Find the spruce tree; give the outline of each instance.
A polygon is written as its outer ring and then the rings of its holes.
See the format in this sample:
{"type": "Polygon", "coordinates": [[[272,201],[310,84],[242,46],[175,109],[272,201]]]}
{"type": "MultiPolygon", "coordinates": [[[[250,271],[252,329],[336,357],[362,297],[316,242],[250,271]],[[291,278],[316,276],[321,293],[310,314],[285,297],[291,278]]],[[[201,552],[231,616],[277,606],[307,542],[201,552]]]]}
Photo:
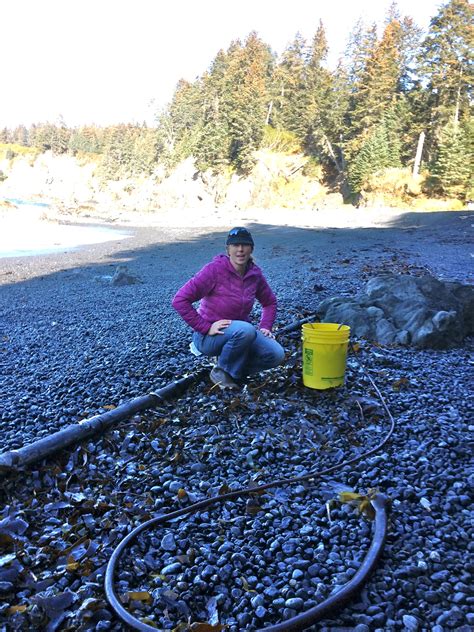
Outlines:
{"type": "Polygon", "coordinates": [[[416,85],[419,77],[419,61],[418,56],[422,34],[422,29],[416,25],[411,17],[405,16],[399,20],[400,28],[397,33],[398,42],[397,44],[400,63],[399,82],[399,91],[407,95],[416,85]]]}
{"type": "Polygon", "coordinates": [[[68,151],[74,155],[80,152],[92,154],[98,154],[102,153],[104,145],[104,136],[108,136],[107,128],[99,128],[93,125],[74,128],[71,132],[68,145],[68,151]]]}
{"type": "Polygon", "coordinates": [[[370,82],[370,60],[373,56],[377,42],[377,30],[375,24],[370,28],[366,28],[360,19],[351,33],[346,51],[345,58],[349,88],[349,96],[346,120],[345,150],[347,159],[357,152],[364,140],[365,135],[370,133],[365,121],[366,111],[364,104],[366,95],[370,82]]]}
{"type": "MultiPolygon", "coordinates": [[[[374,42],[373,50],[367,50],[368,54],[362,74],[353,97],[353,109],[351,114],[352,132],[353,137],[363,139],[374,126],[378,124],[387,108],[394,100],[398,91],[400,74],[400,53],[399,49],[400,35],[400,25],[398,21],[392,21],[386,26],[380,42],[374,42]]],[[[373,32],[369,40],[373,42],[373,32]]],[[[357,149],[357,139],[355,145],[357,149]]]]}
{"type": "Polygon", "coordinates": [[[5,128],[0,129],[0,143],[1,143],[5,144],[9,142],[9,131],[7,127],[3,127],[5,128]]]}
{"type": "Polygon", "coordinates": [[[49,123],[37,124],[39,125],[34,126],[34,131],[32,135],[32,140],[33,146],[37,147],[40,151],[44,152],[52,149],[53,137],[55,133],[54,126],[49,123]]]}
{"type": "Polygon", "coordinates": [[[199,136],[196,142],[194,154],[198,168],[203,171],[209,168],[217,171],[229,162],[230,157],[229,138],[227,122],[226,117],[219,111],[220,97],[216,94],[213,102],[208,103],[204,115],[203,124],[200,130],[199,136]]]}
{"type": "Polygon", "coordinates": [[[460,197],[466,196],[468,188],[472,186],[473,155],[464,128],[455,120],[453,119],[446,124],[442,131],[434,163],[431,170],[435,186],[439,192],[447,196],[460,197]]]}
{"type": "Polygon", "coordinates": [[[398,46],[400,61],[399,86],[397,92],[397,98],[394,109],[399,131],[400,153],[403,165],[414,159],[418,140],[420,133],[425,130],[428,107],[427,95],[419,78],[418,55],[422,31],[414,22],[412,18],[406,16],[400,19],[400,29],[398,33],[399,40],[398,46]]]}
{"type": "Polygon", "coordinates": [[[312,154],[324,159],[328,158],[329,146],[328,134],[334,129],[334,120],[331,112],[333,87],[331,74],[324,66],[328,52],[327,38],[321,21],[314,37],[308,58],[306,70],[306,87],[308,106],[306,119],[307,123],[305,138],[305,144],[308,151],[312,154]]]}
{"type": "Polygon", "coordinates": [[[28,133],[29,145],[31,147],[37,147],[36,139],[37,131],[37,125],[33,123],[28,129],[28,133]]]}
{"type": "Polygon", "coordinates": [[[158,120],[159,132],[157,141],[168,164],[175,164],[193,154],[202,117],[202,83],[198,80],[192,83],[181,79],[177,85],[171,102],[158,120]]]}
{"type": "Polygon", "coordinates": [[[71,130],[67,126],[62,116],[59,116],[55,125],[51,126],[50,144],[52,152],[58,155],[63,154],[67,152],[71,133],[71,130]]]}
{"type": "Polygon", "coordinates": [[[403,118],[400,113],[403,111],[400,100],[394,100],[393,104],[387,110],[383,116],[381,124],[384,130],[387,146],[387,159],[384,167],[392,167],[397,168],[401,167],[401,154],[402,146],[400,128],[403,118]]]}
{"type": "Polygon", "coordinates": [[[269,97],[269,84],[273,62],[273,56],[268,46],[262,42],[255,32],[251,32],[244,45],[229,51],[229,65],[226,80],[226,88],[223,97],[223,105],[227,123],[229,146],[229,160],[239,171],[248,172],[254,164],[253,152],[260,147],[263,136],[269,97]]]}
{"type": "Polygon", "coordinates": [[[293,41],[284,51],[275,72],[274,80],[278,91],[274,103],[276,121],[277,125],[295,133],[302,143],[306,140],[308,125],[308,118],[309,98],[306,80],[306,68],[308,52],[306,40],[298,32],[293,41]]]}
{"type": "Polygon", "coordinates": [[[28,146],[28,131],[25,126],[21,124],[14,129],[12,135],[13,142],[25,147],[28,146]]]}
{"type": "Polygon", "coordinates": [[[134,139],[130,165],[130,172],[132,175],[147,174],[151,174],[156,166],[158,149],[157,134],[156,130],[143,125],[138,129],[134,139]]]}
{"type": "Polygon", "coordinates": [[[99,172],[102,177],[109,180],[117,180],[130,174],[130,166],[132,162],[133,150],[136,134],[136,129],[134,126],[121,124],[108,129],[108,132],[105,143],[103,159],[99,172]]]}
{"type": "Polygon", "coordinates": [[[331,82],[325,119],[325,132],[327,139],[322,139],[327,148],[327,155],[332,161],[338,173],[341,174],[345,171],[346,165],[346,157],[345,148],[347,139],[349,135],[348,130],[348,112],[350,104],[350,93],[349,80],[346,68],[340,59],[337,67],[331,76],[331,82]]]}
{"type": "Polygon", "coordinates": [[[354,193],[358,193],[362,190],[365,183],[370,176],[387,168],[400,166],[400,154],[399,135],[395,116],[395,112],[389,110],[378,126],[373,128],[371,132],[365,140],[357,154],[352,160],[349,168],[348,179],[351,188],[354,193]]]}
{"type": "Polygon", "coordinates": [[[195,147],[194,155],[199,169],[204,170],[211,168],[217,170],[229,162],[229,136],[225,97],[228,73],[228,55],[221,49],[211,65],[209,72],[204,75],[202,93],[202,123],[195,147]]]}
{"type": "Polygon", "coordinates": [[[474,76],[474,37],[472,25],[472,12],[469,0],[451,0],[447,4],[441,7],[437,15],[431,20],[428,34],[423,43],[420,54],[420,64],[431,98],[431,136],[434,141],[439,131],[444,128],[453,116],[458,121],[470,114],[474,76]]]}

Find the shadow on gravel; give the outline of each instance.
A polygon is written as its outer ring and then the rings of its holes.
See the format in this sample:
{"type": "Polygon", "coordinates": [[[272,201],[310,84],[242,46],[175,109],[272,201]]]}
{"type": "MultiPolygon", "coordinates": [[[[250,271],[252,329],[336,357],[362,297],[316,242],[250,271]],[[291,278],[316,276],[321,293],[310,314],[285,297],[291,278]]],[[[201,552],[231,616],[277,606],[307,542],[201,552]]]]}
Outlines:
{"type": "MultiPolygon", "coordinates": [[[[427,213],[404,213],[388,224],[368,228],[360,227],[338,227],[335,213],[335,226],[308,228],[253,223],[251,219],[245,223],[254,235],[256,243],[255,258],[267,274],[283,265],[296,266],[321,263],[327,266],[323,273],[329,272],[342,261],[345,267],[361,258],[377,261],[394,252],[404,255],[420,266],[424,266],[440,276],[468,282],[469,266],[472,262],[472,238],[474,214],[468,211],[427,213]]],[[[65,280],[80,279],[89,282],[94,289],[101,285],[109,288],[106,282],[118,265],[126,265],[130,272],[146,282],[166,283],[172,277],[171,287],[177,287],[215,255],[224,250],[226,230],[143,228],[117,227],[126,228],[133,236],[125,242],[119,241],[80,247],[75,250],[53,254],[0,259],[0,285],[3,289],[20,284],[26,289],[39,282],[46,287],[45,280],[63,287],[65,280]]]]}
{"type": "MultiPolygon", "coordinates": [[[[289,362],[237,395],[216,393],[210,383],[187,393],[179,402],[160,407],[19,476],[3,484],[4,530],[11,529],[2,560],[4,603],[0,608],[0,629],[57,629],[63,620],[72,629],[121,629],[103,596],[104,569],[117,542],[138,523],[224,489],[333,466],[346,454],[367,453],[385,431],[384,418],[356,363],[348,364],[347,390],[315,394],[302,386],[299,340],[288,339],[289,362]]],[[[74,422],[165,384],[190,367],[189,330],[171,308],[170,301],[176,289],[215,254],[222,251],[226,230],[195,233],[180,230],[138,229],[128,243],[102,245],[63,255],[0,262],[0,273],[12,271],[1,290],[0,377],[0,449],[14,449],[74,422]],[[121,262],[144,283],[114,288],[107,279],[121,262]]],[[[364,492],[377,487],[393,499],[392,525],[383,560],[360,598],[325,625],[324,629],[417,629],[423,626],[465,630],[472,621],[468,587],[473,568],[465,563],[469,541],[469,425],[473,407],[468,398],[470,347],[442,352],[383,349],[362,345],[360,353],[397,415],[397,429],[386,452],[336,474],[336,483],[364,492]]],[[[308,486],[284,487],[257,502],[234,504],[197,520],[190,518],[157,532],[124,558],[120,573],[120,593],[136,616],[146,615],[152,599],[136,603],[136,596],[160,595],[172,555],[190,570],[190,592],[178,585],[180,602],[162,600],[158,614],[175,619],[183,613],[173,603],[188,603],[195,621],[204,621],[217,613],[216,591],[225,596],[224,612],[253,616],[253,587],[263,574],[275,580],[276,592],[268,592],[269,624],[284,619],[289,581],[304,588],[297,607],[307,609],[353,576],[367,547],[368,524],[346,504],[326,504],[337,492],[316,482],[308,486]],[[224,556],[229,575],[207,582],[212,558],[203,552],[215,550],[224,556]],[[302,550],[309,563],[294,571],[302,550]]],[[[445,223],[438,212],[431,223],[412,213],[387,227],[307,229],[247,223],[257,242],[256,256],[281,300],[279,320],[284,323],[298,307],[339,291],[356,292],[366,277],[388,268],[412,273],[432,265],[436,274],[449,272],[464,281],[472,266],[467,238],[472,222],[450,214],[445,223]]],[[[261,619],[250,627],[241,618],[233,629],[254,629],[261,619]]],[[[172,572],[169,587],[174,592],[178,575],[172,572]]]]}
{"type": "MultiPolygon", "coordinates": [[[[158,388],[189,370],[193,363],[188,348],[190,329],[171,307],[172,297],[183,284],[216,254],[223,252],[227,230],[136,228],[130,240],[94,245],[63,254],[0,260],[0,398],[3,408],[0,412],[0,428],[7,429],[6,443],[14,447],[23,442],[22,432],[35,434],[35,424],[51,424],[51,430],[81,416],[89,416],[102,407],[158,388]],[[141,280],[137,284],[116,287],[110,283],[118,264],[126,264],[129,274],[141,280]]],[[[422,274],[427,272],[444,279],[472,282],[472,256],[469,238],[473,213],[406,213],[388,226],[369,228],[303,228],[247,222],[256,242],[255,259],[264,271],[279,300],[276,329],[313,313],[320,301],[331,296],[353,295],[359,292],[368,279],[381,273],[422,274]]]]}

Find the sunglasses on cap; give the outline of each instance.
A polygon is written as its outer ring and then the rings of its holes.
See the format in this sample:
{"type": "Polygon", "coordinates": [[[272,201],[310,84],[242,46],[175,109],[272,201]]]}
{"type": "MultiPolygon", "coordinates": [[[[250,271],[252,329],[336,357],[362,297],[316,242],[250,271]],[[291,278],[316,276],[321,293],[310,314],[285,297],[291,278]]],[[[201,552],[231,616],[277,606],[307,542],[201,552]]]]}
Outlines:
{"type": "Polygon", "coordinates": [[[236,227],[231,230],[228,234],[229,236],[233,236],[240,235],[250,236],[250,233],[246,228],[242,227],[236,227]]]}
{"type": "Polygon", "coordinates": [[[226,245],[237,245],[241,244],[254,246],[254,242],[252,237],[250,233],[246,228],[242,227],[235,227],[230,230],[227,236],[226,245]]]}

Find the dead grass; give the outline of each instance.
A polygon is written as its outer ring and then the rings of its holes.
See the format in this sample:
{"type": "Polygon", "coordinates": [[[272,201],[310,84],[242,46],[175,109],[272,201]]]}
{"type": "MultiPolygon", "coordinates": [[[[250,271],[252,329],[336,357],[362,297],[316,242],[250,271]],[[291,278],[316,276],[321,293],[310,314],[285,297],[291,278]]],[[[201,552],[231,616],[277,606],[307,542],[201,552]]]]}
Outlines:
{"type": "Polygon", "coordinates": [[[463,202],[456,198],[449,199],[429,198],[424,194],[427,174],[422,173],[414,177],[410,168],[391,168],[375,174],[369,178],[362,193],[363,205],[372,207],[379,206],[425,211],[463,210],[464,206],[463,202]]]}
{"type": "Polygon", "coordinates": [[[27,147],[20,145],[12,143],[0,143],[0,159],[12,159],[18,156],[25,157],[29,157],[34,159],[41,153],[39,149],[32,147],[27,147]]]}

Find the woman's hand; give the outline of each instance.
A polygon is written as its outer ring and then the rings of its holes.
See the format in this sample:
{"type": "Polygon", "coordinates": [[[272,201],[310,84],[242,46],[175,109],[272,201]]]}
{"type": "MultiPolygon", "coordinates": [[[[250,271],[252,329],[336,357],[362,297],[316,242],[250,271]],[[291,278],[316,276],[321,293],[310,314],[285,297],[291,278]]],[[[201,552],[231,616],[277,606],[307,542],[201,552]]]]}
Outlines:
{"type": "Polygon", "coordinates": [[[224,330],[230,325],[232,321],[227,319],[220,319],[222,320],[215,321],[211,326],[207,333],[207,335],[211,335],[224,334],[224,330]]]}
{"type": "Polygon", "coordinates": [[[263,334],[265,336],[274,339],[275,337],[273,333],[268,329],[264,328],[260,328],[260,330],[263,334]]]}

